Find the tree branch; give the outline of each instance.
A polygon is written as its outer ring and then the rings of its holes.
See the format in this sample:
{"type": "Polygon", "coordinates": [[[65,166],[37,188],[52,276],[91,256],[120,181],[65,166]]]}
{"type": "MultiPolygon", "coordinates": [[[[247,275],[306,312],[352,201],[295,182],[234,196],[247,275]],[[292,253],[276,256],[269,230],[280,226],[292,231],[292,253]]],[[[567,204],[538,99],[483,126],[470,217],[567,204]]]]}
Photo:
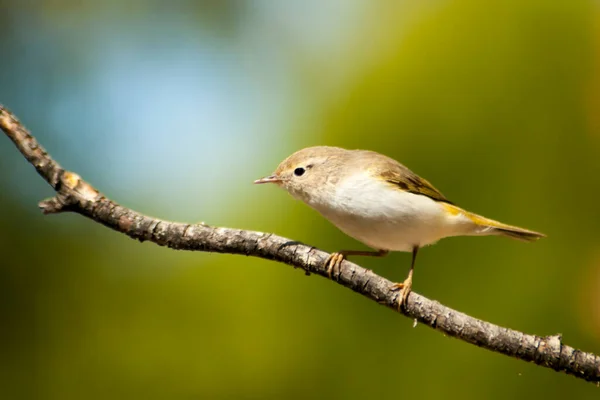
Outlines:
{"type": "MultiPolygon", "coordinates": [[[[150,241],[159,245],[181,250],[242,254],[276,261],[303,269],[308,274],[313,273],[327,278],[327,268],[323,265],[329,254],[317,249],[273,234],[197,224],[176,223],[153,218],[124,207],[107,198],[76,174],[63,169],[8,110],[0,105],[0,126],[27,160],[35,167],[37,171],[56,191],[56,197],[40,202],[39,206],[45,214],[69,211],[78,213],[106,226],[140,241],[150,241]]],[[[563,344],[560,335],[540,337],[501,327],[466,315],[413,292],[409,296],[406,306],[401,309],[401,313],[445,334],[493,351],[567,373],[581,379],[600,384],[600,356],[584,352],[563,344]]],[[[392,282],[348,261],[344,261],[334,281],[378,303],[397,311],[399,293],[390,289],[392,282]]]]}

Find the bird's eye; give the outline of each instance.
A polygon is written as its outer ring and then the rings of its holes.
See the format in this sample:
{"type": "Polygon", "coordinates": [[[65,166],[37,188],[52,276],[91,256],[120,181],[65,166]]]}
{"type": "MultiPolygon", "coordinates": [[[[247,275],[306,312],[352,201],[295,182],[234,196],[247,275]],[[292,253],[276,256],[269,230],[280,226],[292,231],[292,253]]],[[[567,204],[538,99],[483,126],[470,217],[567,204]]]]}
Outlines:
{"type": "Polygon", "coordinates": [[[305,172],[305,169],[301,167],[299,167],[294,170],[294,175],[298,176],[302,176],[305,172]]]}

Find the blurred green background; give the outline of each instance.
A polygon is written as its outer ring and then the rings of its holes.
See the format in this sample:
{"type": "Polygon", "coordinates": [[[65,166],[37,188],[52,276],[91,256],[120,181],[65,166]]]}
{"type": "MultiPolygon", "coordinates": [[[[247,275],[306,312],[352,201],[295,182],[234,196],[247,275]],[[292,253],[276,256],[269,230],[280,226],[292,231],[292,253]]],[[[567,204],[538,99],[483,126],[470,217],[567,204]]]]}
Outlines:
{"type": "MultiPolygon", "coordinates": [[[[380,151],[403,162],[461,206],[495,219],[547,233],[548,238],[532,245],[498,238],[451,238],[421,252],[413,289],[453,308],[494,323],[538,335],[562,334],[567,345],[600,353],[600,159],[600,10],[598,1],[370,1],[366,0],[254,1],[217,0],[200,2],[17,0],[0,2],[0,102],[12,109],[62,166],[77,172],[105,194],[124,205],[161,218],[274,232],[324,249],[363,248],[305,206],[275,187],[255,187],[250,182],[271,172],[284,157],[305,146],[323,144],[380,151]]],[[[42,216],[35,203],[53,192],[5,137],[0,141],[0,399],[370,398],[453,397],[468,399],[599,398],[597,386],[469,345],[412,322],[336,284],[272,262],[238,256],[178,252],[131,240],[77,215],[42,216]]],[[[410,255],[398,252],[385,259],[354,259],[360,264],[396,281],[405,278],[410,255]]]]}

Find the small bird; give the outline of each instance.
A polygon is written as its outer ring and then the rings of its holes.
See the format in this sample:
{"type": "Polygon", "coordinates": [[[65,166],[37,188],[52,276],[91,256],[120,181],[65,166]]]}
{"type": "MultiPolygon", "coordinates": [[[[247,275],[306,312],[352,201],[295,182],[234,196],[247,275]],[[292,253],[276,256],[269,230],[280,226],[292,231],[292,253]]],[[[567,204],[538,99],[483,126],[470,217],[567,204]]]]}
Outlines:
{"type": "Polygon", "coordinates": [[[501,223],[467,211],[455,205],[431,184],[395,160],[379,153],[366,150],[349,150],[337,147],[317,146],[299,150],[281,162],[272,175],[256,180],[255,184],[274,183],[288,191],[293,197],[302,201],[316,210],[343,232],[377,251],[342,250],[331,254],[326,261],[329,277],[347,256],[353,255],[368,256],[385,256],[391,251],[412,252],[411,266],[407,278],[401,283],[395,283],[391,289],[400,290],[398,308],[405,304],[411,289],[416,257],[420,248],[432,244],[445,237],[499,235],[530,242],[546,236],[537,232],[501,223]]]}

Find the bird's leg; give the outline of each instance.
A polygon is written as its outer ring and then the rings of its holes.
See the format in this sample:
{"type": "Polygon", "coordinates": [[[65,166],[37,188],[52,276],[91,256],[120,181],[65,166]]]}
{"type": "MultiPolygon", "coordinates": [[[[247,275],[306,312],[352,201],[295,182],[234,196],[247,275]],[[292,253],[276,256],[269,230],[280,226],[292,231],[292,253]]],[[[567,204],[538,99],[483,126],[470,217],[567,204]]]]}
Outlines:
{"type": "Polygon", "coordinates": [[[390,252],[387,250],[371,251],[362,251],[346,250],[342,250],[342,251],[331,253],[325,262],[327,269],[328,276],[331,280],[333,274],[336,268],[338,271],[338,279],[341,272],[341,262],[348,256],[365,256],[382,257],[388,254],[390,252]]]}
{"type": "Polygon", "coordinates": [[[412,256],[411,267],[409,271],[408,275],[404,282],[400,283],[396,283],[392,285],[392,290],[400,290],[398,304],[398,309],[399,311],[404,304],[405,306],[408,296],[411,291],[412,287],[413,272],[414,270],[415,262],[419,247],[415,246],[412,251],[412,256]]]}

